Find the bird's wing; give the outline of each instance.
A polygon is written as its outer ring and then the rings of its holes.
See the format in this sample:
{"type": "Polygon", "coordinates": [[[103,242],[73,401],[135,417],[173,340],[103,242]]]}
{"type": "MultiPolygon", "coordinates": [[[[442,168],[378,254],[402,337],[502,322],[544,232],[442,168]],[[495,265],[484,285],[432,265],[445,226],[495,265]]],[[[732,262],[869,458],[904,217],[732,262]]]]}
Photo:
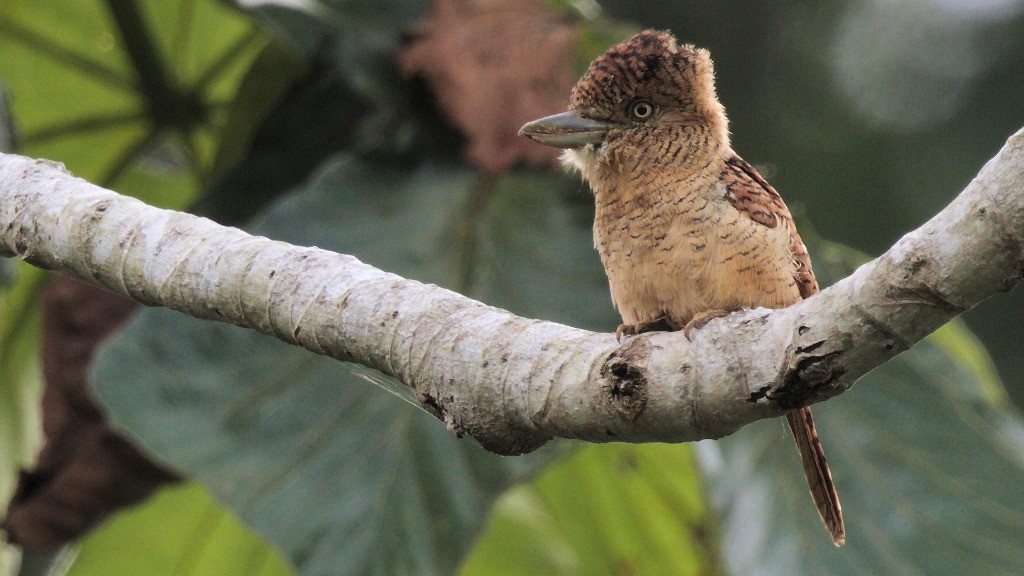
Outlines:
{"type": "MultiPolygon", "coordinates": [[[[726,197],[739,212],[757,222],[770,228],[781,226],[788,231],[789,249],[795,264],[794,278],[797,283],[801,297],[808,298],[819,290],[806,249],[795,227],[791,214],[779,194],[751,165],[735,155],[727,163],[722,175],[722,181],[726,189],[726,197]]],[[[810,409],[806,406],[788,414],[787,419],[797,445],[808,486],[820,516],[830,533],[834,544],[839,547],[845,540],[845,529],[841,511],[841,506],[823,449],[816,433],[810,409]]]]}
{"type": "Polygon", "coordinates": [[[725,187],[727,200],[742,214],[754,221],[770,228],[775,228],[781,225],[788,231],[790,243],[789,248],[796,266],[795,278],[802,298],[806,298],[818,292],[818,286],[807,251],[797,231],[790,212],[778,192],[748,163],[737,156],[733,156],[727,163],[722,175],[722,182],[725,187]]]}

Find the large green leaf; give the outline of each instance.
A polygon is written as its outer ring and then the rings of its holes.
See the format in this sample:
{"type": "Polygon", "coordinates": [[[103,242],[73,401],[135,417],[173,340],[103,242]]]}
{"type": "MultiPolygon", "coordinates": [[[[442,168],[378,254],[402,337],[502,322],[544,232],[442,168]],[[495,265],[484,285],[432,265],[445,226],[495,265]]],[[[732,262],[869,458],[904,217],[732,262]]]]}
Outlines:
{"type": "MultiPolygon", "coordinates": [[[[985,351],[959,321],[954,321],[921,343],[865,376],[846,394],[814,407],[818,429],[843,503],[848,537],[843,549],[834,549],[813,509],[793,443],[781,420],[758,422],[721,441],[701,443],[699,452],[710,490],[723,522],[722,554],[734,574],[767,575],[868,574],[995,575],[1024,573],[1024,442],[1024,423],[1006,399],[985,351]]],[[[820,256],[819,272],[830,277],[860,258],[837,245],[824,244],[814,252],[820,256]]]]}
{"type": "Polygon", "coordinates": [[[710,575],[719,573],[715,537],[716,528],[705,503],[703,489],[689,445],[647,445],[610,444],[585,446],[571,457],[548,467],[535,479],[506,493],[498,502],[485,535],[459,573],[465,576],[499,574],[511,576],[541,574],[586,576],[632,574],[655,575],[710,575]]]}
{"type": "Polygon", "coordinates": [[[75,174],[162,205],[182,206],[188,199],[210,163],[225,119],[224,106],[233,96],[239,77],[262,41],[246,17],[211,0],[138,1],[134,0],[66,0],[50,2],[4,2],[0,15],[0,79],[9,87],[20,134],[18,153],[63,161],[75,174]]]}
{"type": "MultiPolygon", "coordinates": [[[[455,439],[438,420],[367,381],[377,379],[346,365],[254,333],[221,324],[197,321],[166,310],[147,310],[101,353],[94,375],[95,386],[112,419],[164,461],[199,478],[251,526],[280,548],[304,574],[364,574],[451,573],[469,548],[493,499],[539,460],[529,457],[510,459],[487,454],[469,439],[455,439]]],[[[564,256],[563,247],[590,244],[584,206],[570,199],[579,185],[559,177],[546,177],[545,191],[517,201],[515,183],[482,181],[466,169],[342,158],[327,168],[306,190],[280,202],[254,230],[287,241],[347,251],[386,269],[426,281],[451,285],[469,277],[478,290],[495,293],[499,275],[464,269],[478,246],[488,246],[487,270],[526,271],[534,261],[546,266],[564,256]],[[527,240],[538,243],[531,252],[508,253],[527,240]],[[534,226],[526,215],[537,209],[549,215],[534,226]],[[575,220],[575,232],[551,224],[575,220]],[[512,220],[490,213],[505,210],[512,220]]],[[[580,289],[578,276],[554,275],[540,282],[545,290],[588,301],[591,308],[606,311],[604,324],[610,324],[610,307],[600,274],[589,275],[596,285],[580,289]]],[[[529,304],[534,313],[567,319],[566,308],[551,299],[529,304]]],[[[539,280],[524,273],[503,281],[509,294],[539,280]]]]}
{"type": "Polygon", "coordinates": [[[86,537],[81,543],[67,576],[288,576],[293,573],[283,559],[214,501],[204,489],[192,483],[161,490],[143,505],[118,513],[86,537]]]}

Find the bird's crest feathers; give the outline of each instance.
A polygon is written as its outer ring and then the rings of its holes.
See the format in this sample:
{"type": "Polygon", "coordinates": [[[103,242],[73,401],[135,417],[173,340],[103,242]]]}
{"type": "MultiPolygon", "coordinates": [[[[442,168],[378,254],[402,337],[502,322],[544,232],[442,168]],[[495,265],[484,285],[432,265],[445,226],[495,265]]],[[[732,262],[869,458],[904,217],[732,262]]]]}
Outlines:
{"type": "Polygon", "coordinates": [[[712,62],[708,51],[689,44],[680,45],[669,32],[646,30],[615,45],[593,61],[572,92],[570,108],[581,112],[590,117],[606,120],[623,120],[626,106],[635,98],[645,98],[662,108],[678,109],[696,115],[725,116],[715,95],[712,62]]]}

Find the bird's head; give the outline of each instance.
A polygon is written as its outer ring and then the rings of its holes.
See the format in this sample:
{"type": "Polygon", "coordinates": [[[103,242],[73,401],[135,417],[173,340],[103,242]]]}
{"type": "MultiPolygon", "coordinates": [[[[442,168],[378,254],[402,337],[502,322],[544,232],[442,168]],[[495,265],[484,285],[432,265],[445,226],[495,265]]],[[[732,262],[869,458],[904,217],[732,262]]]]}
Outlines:
{"type": "Polygon", "coordinates": [[[666,32],[647,30],[611,47],[607,52],[595,59],[573,89],[568,111],[531,122],[521,128],[520,133],[540,143],[566,149],[563,159],[567,165],[574,166],[593,184],[596,179],[631,171],[668,170],[677,171],[706,165],[707,155],[721,153],[729,148],[726,116],[715,94],[712,63],[708,51],[689,45],[678,45],[674,37],[666,32]]]}

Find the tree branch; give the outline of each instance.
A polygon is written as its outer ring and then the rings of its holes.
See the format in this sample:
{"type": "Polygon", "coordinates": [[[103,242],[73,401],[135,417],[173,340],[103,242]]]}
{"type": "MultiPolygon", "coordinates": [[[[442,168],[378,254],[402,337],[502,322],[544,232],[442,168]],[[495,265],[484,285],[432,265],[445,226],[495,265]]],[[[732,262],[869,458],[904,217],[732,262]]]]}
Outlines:
{"type": "Polygon", "coordinates": [[[1009,290],[1021,280],[1024,262],[1024,130],[1015,134],[956,200],[930,221],[846,279],[803,302],[783,310],[753,309],[710,322],[689,343],[681,333],[641,335],[618,344],[613,336],[520,317],[441,288],[407,280],[359,262],[355,257],[264,239],[187,214],[153,208],[72,177],[51,162],[0,154],[0,255],[16,255],[40,267],[70,271],[150,305],[166,306],[194,316],[248,327],[339,360],[359,362],[396,377],[414,390],[423,405],[459,434],[468,433],[491,451],[509,454],[528,452],[554,436],[596,441],[688,441],[726,436],[745,424],[834,396],[849,388],[857,378],[907,348],[950,319],[994,293],[1009,290]]]}

